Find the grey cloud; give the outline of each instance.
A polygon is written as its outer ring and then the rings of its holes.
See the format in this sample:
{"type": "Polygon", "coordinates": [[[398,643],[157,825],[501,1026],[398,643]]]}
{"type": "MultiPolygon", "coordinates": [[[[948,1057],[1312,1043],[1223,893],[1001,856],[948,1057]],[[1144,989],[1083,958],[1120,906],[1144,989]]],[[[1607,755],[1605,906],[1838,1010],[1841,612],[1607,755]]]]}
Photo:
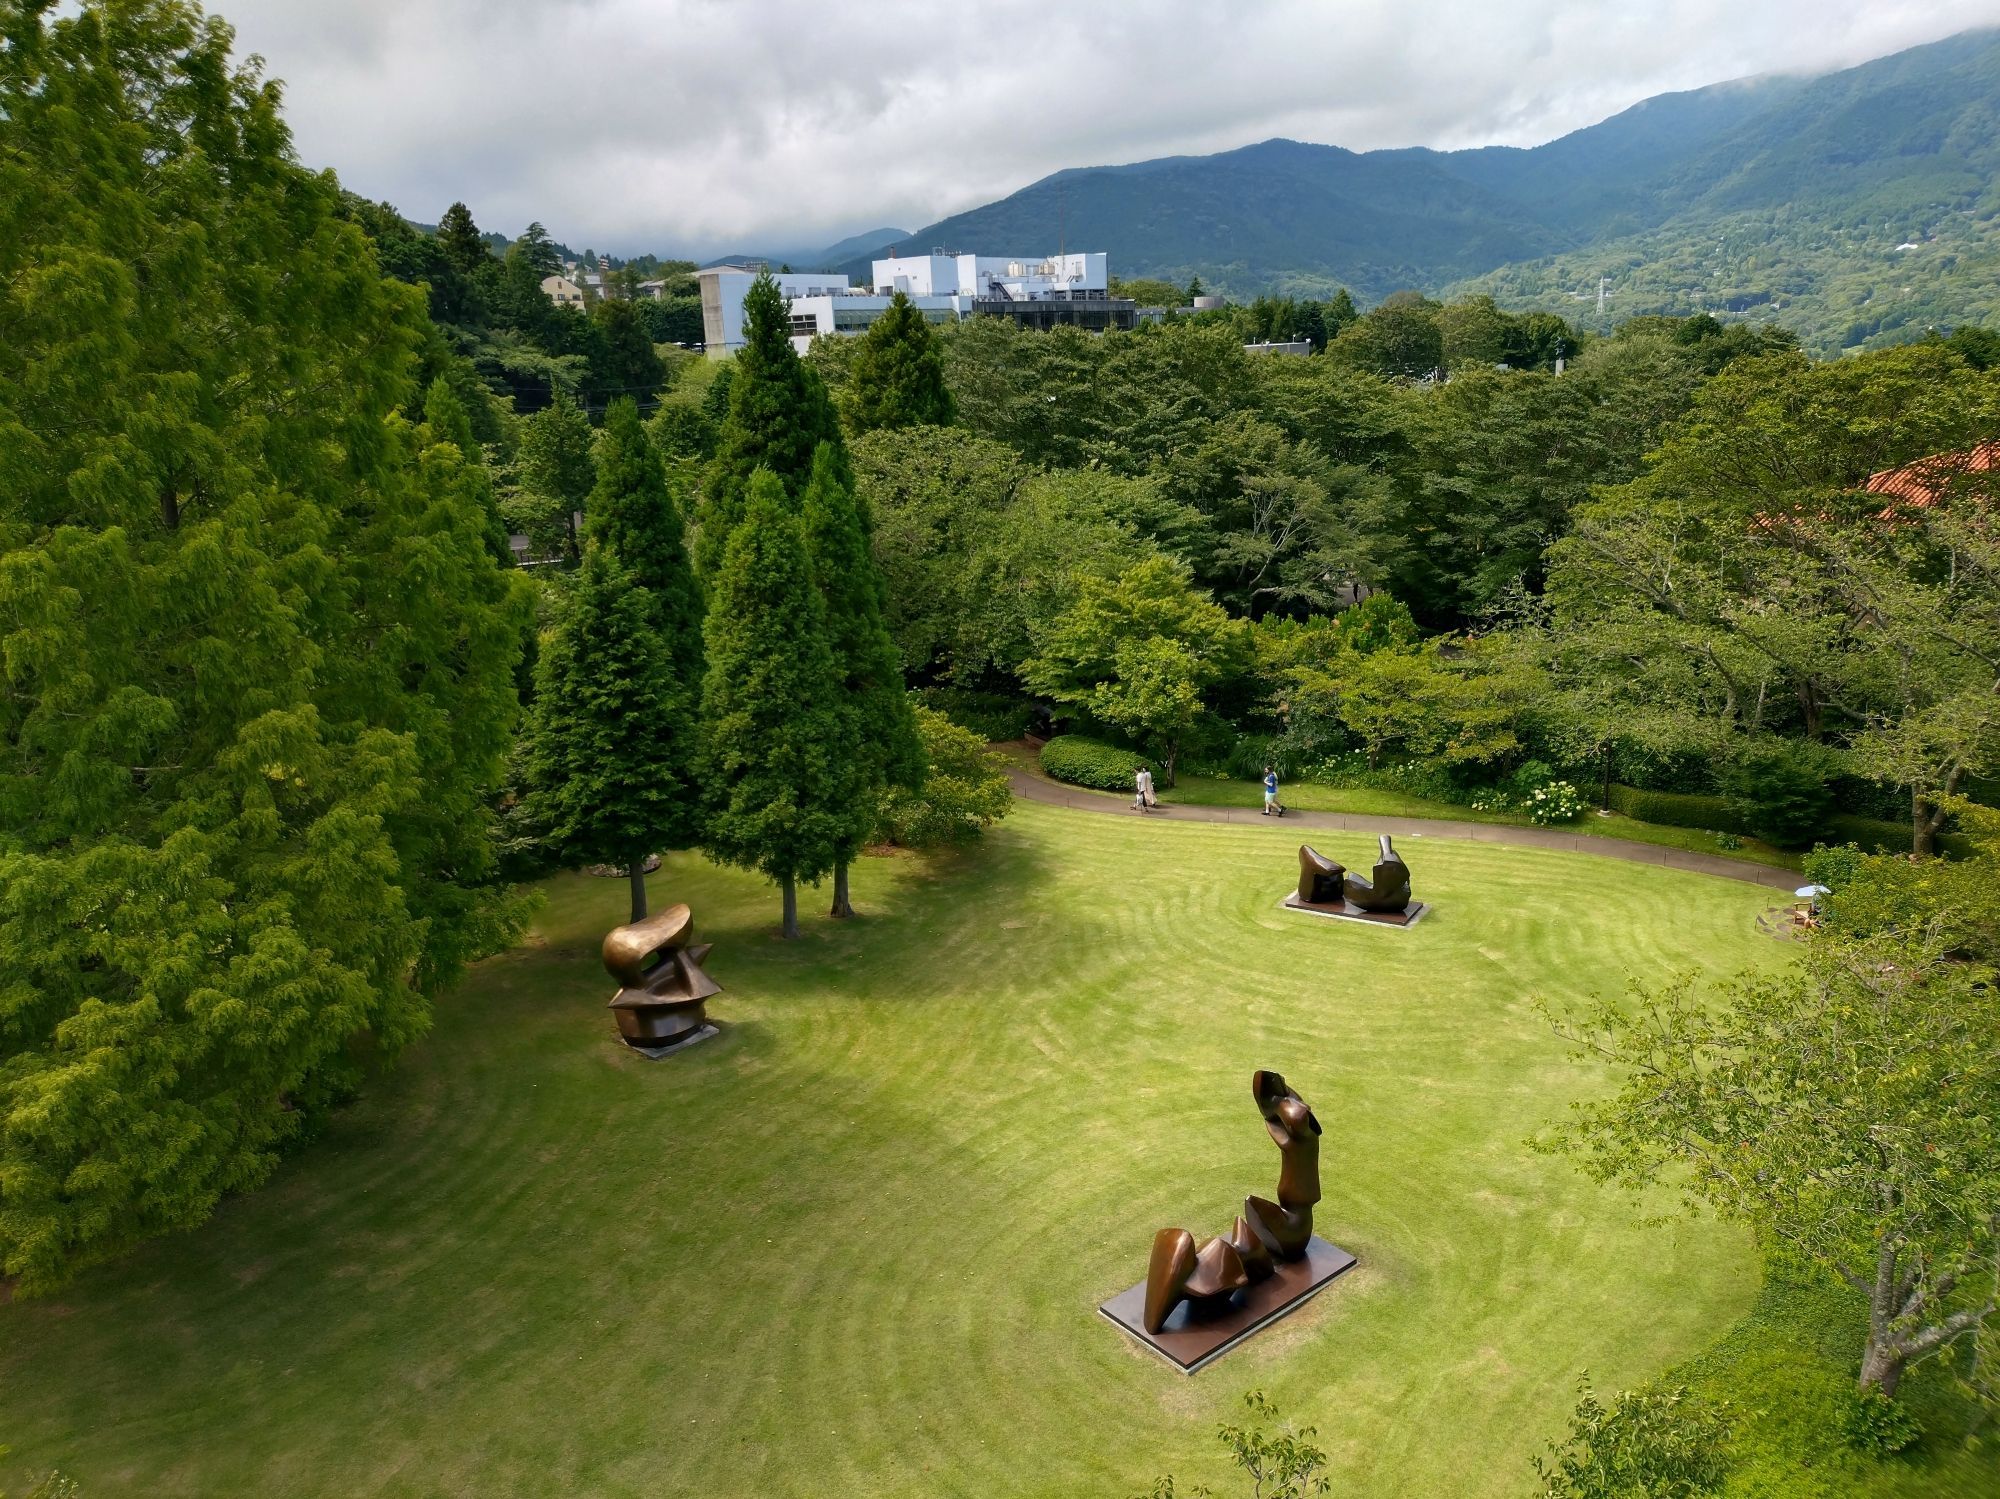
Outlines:
{"type": "Polygon", "coordinates": [[[2000,0],[1357,0],[1264,0],[1260,3],[1154,0],[1098,7],[990,0],[972,8],[880,0],[866,9],[813,0],[224,0],[218,7],[287,87],[288,113],[302,159],[335,168],[350,187],[427,219],[462,197],[483,226],[512,232],[536,218],[569,243],[625,252],[787,248],[894,221],[911,226],[993,199],[1058,168],[1223,149],[1278,135],[1348,146],[1532,144],[1593,122],[1650,95],[1755,73],[1840,67],[1973,26],[2000,24],[2000,0]]]}

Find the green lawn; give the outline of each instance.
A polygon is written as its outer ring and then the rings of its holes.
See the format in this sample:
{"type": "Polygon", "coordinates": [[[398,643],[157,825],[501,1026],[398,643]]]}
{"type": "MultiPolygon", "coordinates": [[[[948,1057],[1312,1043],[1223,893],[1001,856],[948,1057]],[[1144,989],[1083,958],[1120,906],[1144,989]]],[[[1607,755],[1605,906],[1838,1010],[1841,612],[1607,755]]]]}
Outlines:
{"type": "MultiPolygon", "coordinates": [[[[1529,1007],[1532,995],[1576,996],[1689,963],[1716,972],[1785,958],[1752,924],[1771,891],[1568,853],[1438,840],[1414,854],[1415,885],[1436,911],[1408,932],[1319,922],[1277,908],[1295,871],[1260,828],[1127,821],[1025,804],[980,847],[956,860],[866,859],[855,875],[862,920],[775,941],[776,895],[757,879],[677,855],[652,882],[656,899],[690,899],[713,955],[723,1036],[665,1064],[638,1059],[614,1041],[595,947],[624,906],[622,881],[557,879],[533,941],[475,971],[406,1062],[257,1194],[228,1204],[211,1225],[89,1273],[57,1299],[0,1306],[0,1488],[57,1464],[102,1496],[554,1494],[1125,1496],[1160,1474],[1223,1483],[1213,1427],[1254,1386],[1321,1433],[1344,1497],[1520,1494],[1531,1454],[1562,1426],[1580,1369],[1608,1388],[1643,1380],[1708,1346],[1751,1310],[1759,1280],[1746,1236],[1711,1224],[1645,1227],[1631,1206],[1522,1142],[1600,1076],[1570,1061],[1529,1007]],[[1095,1316],[1095,1303],[1139,1278],[1157,1226],[1224,1230],[1243,1194],[1272,1186],[1277,1160],[1247,1093],[1255,1066],[1282,1069],[1325,1123],[1323,1231],[1362,1264],[1292,1319],[1188,1380],[1095,1316]]],[[[1359,864],[1373,843],[1354,833],[1325,846],[1359,864]]]]}

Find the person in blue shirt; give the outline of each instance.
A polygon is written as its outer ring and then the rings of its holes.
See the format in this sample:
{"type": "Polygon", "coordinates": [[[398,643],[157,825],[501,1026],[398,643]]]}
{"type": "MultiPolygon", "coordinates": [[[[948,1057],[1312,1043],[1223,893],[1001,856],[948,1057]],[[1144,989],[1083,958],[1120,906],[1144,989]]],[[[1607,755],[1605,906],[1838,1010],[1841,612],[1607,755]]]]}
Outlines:
{"type": "Polygon", "coordinates": [[[1266,765],[1263,777],[1263,815],[1283,814],[1278,802],[1279,779],[1274,767],[1266,765]]]}

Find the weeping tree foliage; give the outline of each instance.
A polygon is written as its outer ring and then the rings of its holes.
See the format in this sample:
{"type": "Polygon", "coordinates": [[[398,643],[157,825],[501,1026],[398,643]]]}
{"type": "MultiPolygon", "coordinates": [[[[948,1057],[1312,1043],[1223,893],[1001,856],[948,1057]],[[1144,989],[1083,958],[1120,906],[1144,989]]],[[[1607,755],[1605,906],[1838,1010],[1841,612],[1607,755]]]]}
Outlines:
{"type": "Polygon", "coordinates": [[[785,496],[796,504],[806,485],[819,443],[840,441],[838,422],[821,378],[800,359],[791,343],[788,303],[772,277],[765,273],[754,281],[744,300],[745,344],[728,366],[727,411],[703,488],[696,553],[697,569],[707,578],[721,565],[730,532],[744,514],[751,478],[761,468],[777,478],[785,496]]]}
{"type": "Polygon", "coordinates": [[[535,821],[546,830],[547,842],[567,864],[604,861],[627,869],[634,922],[648,914],[643,865],[653,852],[691,845],[698,833],[698,806],[690,770],[696,731],[693,666],[699,657],[678,654],[658,624],[659,604],[618,552],[593,538],[539,663],[527,768],[535,821]]]}
{"type": "Polygon", "coordinates": [[[857,434],[880,429],[925,425],[948,426],[955,420],[956,407],[946,382],[941,339],[904,293],[897,291],[886,311],[856,343],[843,393],[842,412],[850,431],[857,434]]]}
{"type": "Polygon", "coordinates": [[[59,20],[44,6],[2,8],[0,202],[0,700],[0,1268],[32,1293],[144,1237],[202,1221],[223,1194],[256,1186],[309,1117],[355,1085],[363,1055],[389,1055],[425,1030],[429,996],[519,916],[491,885],[487,803],[517,714],[512,677],[528,612],[519,583],[486,549],[483,483],[444,404],[421,430],[400,418],[425,322],[420,292],[383,280],[364,234],[341,216],[335,185],[293,162],[274,87],[229,60],[230,30],[176,0],[113,0],[59,20]]]}
{"type": "Polygon", "coordinates": [[[852,750],[840,768],[845,781],[844,816],[834,867],[833,917],[852,916],[847,877],[849,863],[876,830],[881,797],[891,786],[910,792],[922,784],[926,759],[903,682],[897,651],[885,624],[884,589],[872,552],[868,519],[857,497],[843,451],[825,442],[819,446],[801,504],[804,533],[825,607],[829,642],[840,687],[835,706],[845,721],[843,740],[852,750]]]}
{"type": "Polygon", "coordinates": [[[833,868],[851,831],[852,723],[841,707],[841,681],[802,525],[790,511],[777,476],[760,472],[751,483],[748,508],[732,534],[712,588],[705,633],[707,668],[702,700],[704,735],[701,782],[711,805],[703,845],[719,860],[759,870],[782,886],[784,936],[797,937],[796,885],[818,879],[833,868]]]}

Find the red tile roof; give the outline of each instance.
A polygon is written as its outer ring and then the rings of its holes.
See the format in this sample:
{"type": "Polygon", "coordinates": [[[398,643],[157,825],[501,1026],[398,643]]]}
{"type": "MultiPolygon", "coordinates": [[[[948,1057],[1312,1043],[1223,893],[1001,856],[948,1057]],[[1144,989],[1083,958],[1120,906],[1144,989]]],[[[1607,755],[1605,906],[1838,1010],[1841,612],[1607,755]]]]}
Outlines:
{"type": "MultiPolygon", "coordinates": [[[[1993,440],[1964,451],[1934,455],[1896,468],[1874,473],[1866,482],[1865,489],[1920,508],[1928,507],[1948,491],[1955,481],[1971,473],[1990,471],[2000,467],[2000,440],[1993,440]]],[[[1882,513],[1885,519],[1897,506],[1892,505],[1882,513]]]]}

